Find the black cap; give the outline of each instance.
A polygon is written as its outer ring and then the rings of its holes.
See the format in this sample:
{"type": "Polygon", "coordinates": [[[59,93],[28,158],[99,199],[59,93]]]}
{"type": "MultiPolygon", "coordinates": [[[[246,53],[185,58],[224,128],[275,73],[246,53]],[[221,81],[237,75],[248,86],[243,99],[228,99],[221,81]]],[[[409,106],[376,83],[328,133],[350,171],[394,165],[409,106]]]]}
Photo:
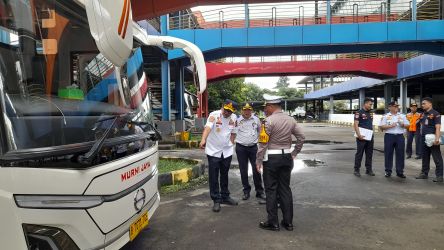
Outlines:
{"type": "Polygon", "coordinates": [[[400,106],[396,103],[398,102],[393,101],[391,102],[389,102],[388,106],[400,106]]]}

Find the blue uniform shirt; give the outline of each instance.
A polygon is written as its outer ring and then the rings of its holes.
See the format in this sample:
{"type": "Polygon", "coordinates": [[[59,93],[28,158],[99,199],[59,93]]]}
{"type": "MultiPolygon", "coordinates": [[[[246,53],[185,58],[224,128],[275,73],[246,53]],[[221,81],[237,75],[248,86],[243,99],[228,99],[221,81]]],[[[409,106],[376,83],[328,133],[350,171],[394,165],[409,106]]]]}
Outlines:
{"type": "Polygon", "coordinates": [[[425,110],[424,112],[421,116],[421,121],[420,119],[421,127],[421,134],[424,135],[431,134],[435,134],[436,130],[435,126],[441,124],[441,117],[440,113],[433,109],[427,112],[425,110]]]}
{"type": "Polygon", "coordinates": [[[373,113],[370,113],[370,111],[367,111],[363,109],[361,109],[355,113],[354,121],[359,121],[359,127],[371,130],[373,130],[373,113]]]}

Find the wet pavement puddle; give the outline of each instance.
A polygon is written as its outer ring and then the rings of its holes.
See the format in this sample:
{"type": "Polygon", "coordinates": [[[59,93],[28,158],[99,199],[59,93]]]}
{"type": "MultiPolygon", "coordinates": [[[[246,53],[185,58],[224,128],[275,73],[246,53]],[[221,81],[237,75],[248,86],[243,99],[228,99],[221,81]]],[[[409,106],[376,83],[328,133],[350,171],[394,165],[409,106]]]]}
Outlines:
{"type": "MultiPolygon", "coordinates": [[[[295,159],[294,162],[294,166],[292,170],[292,173],[300,172],[304,169],[313,168],[323,167],[327,167],[328,166],[325,162],[318,159],[295,159]]],[[[239,169],[233,169],[229,171],[237,176],[240,176],[240,172],[239,169]]],[[[252,169],[251,164],[249,164],[248,169],[248,176],[252,176],[252,169]]]]}
{"type": "Polygon", "coordinates": [[[309,144],[322,145],[330,145],[343,144],[343,142],[336,141],[324,140],[307,140],[303,143],[305,144],[309,144]]]}

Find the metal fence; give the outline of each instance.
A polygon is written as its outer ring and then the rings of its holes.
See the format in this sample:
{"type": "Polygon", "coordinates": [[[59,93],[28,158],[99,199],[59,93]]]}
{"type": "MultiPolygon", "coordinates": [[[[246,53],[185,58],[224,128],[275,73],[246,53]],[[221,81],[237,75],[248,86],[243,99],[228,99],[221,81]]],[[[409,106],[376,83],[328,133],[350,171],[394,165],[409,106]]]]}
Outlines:
{"type": "MultiPolygon", "coordinates": [[[[220,8],[203,11],[183,11],[170,15],[170,29],[208,29],[258,27],[289,26],[311,25],[331,23],[333,24],[342,23],[381,22],[390,21],[404,21],[413,19],[413,8],[411,0],[374,0],[370,1],[360,0],[332,0],[329,7],[327,1],[310,1],[270,4],[231,5],[220,8]]],[[[442,18],[441,4],[441,0],[417,0],[416,7],[416,20],[433,20],[442,18]]]]}
{"type": "Polygon", "coordinates": [[[352,59],[365,59],[388,58],[399,58],[405,60],[421,55],[421,53],[417,52],[377,52],[373,53],[360,53],[338,54],[307,55],[297,55],[275,56],[249,57],[233,57],[221,58],[212,62],[224,63],[222,62],[231,63],[250,63],[273,62],[310,61],[329,60],[352,59]]]}

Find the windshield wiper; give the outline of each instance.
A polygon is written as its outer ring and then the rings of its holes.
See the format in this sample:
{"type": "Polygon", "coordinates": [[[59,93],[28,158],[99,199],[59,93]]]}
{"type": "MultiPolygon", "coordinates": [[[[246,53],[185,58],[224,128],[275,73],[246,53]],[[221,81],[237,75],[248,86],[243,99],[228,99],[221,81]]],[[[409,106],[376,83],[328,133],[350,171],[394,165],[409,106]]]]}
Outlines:
{"type": "Polygon", "coordinates": [[[91,148],[86,154],[82,155],[81,154],[78,158],[79,163],[85,165],[90,165],[95,156],[100,152],[104,142],[107,138],[110,133],[113,129],[119,117],[120,116],[115,116],[111,124],[106,130],[102,136],[102,137],[97,140],[96,141],[91,148]]]}
{"type": "MultiPolygon", "coordinates": [[[[117,121],[117,120],[122,119],[127,122],[131,120],[134,116],[133,112],[129,112],[129,113],[118,115],[113,116],[98,120],[96,124],[113,119],[110,125],[105,131],[103,135],[97,140],[95,142],[91,148],[88,152],[82,155],[78,156],[77,160],[80,164],[85,165],[91,165],[93,160],[101,150],[103,145],[105,141],[108,137],[110,133],[114,128],[117,121]]],[[[97,126],[92,129],[94,130],[97,129],[97,126]]]]}
{"type": "Polygon", "coordinates": [[[151,139],[155,141],[161,140],[161,136],[157,129],[150,123],[142,122],[130,121],[134,117],[134,113],[127,113],[127,114],[110,117],[98,120],[97,123],[101,123],[113,119],[111,124],[106,130],[102,136],[98,139],[87,153],[78,157],[78,162],[83,165],[91,165],[94,159],[100,151],[105,141],[115,126],[117,120],[122,120],[126,122],[126,123],[130,123],[138,126],[145,125],[149,126],[154,132],[151,139]]]}

